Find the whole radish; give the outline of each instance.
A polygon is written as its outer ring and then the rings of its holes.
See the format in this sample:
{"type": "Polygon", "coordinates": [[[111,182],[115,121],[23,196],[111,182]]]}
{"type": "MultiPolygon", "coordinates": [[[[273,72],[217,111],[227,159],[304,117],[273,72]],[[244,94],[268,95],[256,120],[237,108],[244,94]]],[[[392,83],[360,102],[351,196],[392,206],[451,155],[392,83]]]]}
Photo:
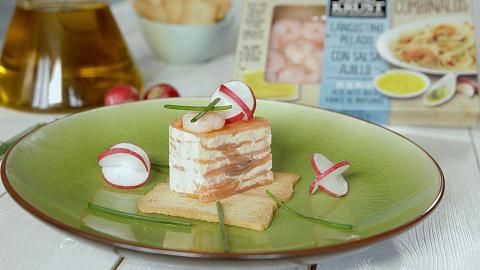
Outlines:
{"type": "Polygon", "coordinates": [[[116,85],[110,88],[106,93],[104,97],[104,105],[108,106],[113,105],[131,102],[139,100],[139,96],[138,92],[136,88],[130,85],[122,84],[118,85],[116,85]]]}
{"type": "Polygon", "coordinates": [[[142,98],[146,100],[163,98],[178,97],[180,96],[178,92],[174,87],[169,84],[163,83],[160,84],[157,84],[150,87],[145,91],[144,98],[142,98]]]}

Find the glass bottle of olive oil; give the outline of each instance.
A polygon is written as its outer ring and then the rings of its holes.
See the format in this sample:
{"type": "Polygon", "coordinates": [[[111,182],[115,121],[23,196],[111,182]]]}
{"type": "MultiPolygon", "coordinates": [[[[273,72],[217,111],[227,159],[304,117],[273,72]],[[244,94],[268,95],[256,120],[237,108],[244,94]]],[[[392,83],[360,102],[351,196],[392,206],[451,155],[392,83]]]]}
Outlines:
{"type": "Polygon", "coordinates": [[[64,112],[85,109],[102,105],[104,93],[113,85],[120,83],[130,84],[141,90],[142,84],[141,79],[132,61],[127,48],[107,3],[100,1],[72,0],[18,0],[16,8],[6,36],[0,60],[0,105],[28,111],[64,112]]]}

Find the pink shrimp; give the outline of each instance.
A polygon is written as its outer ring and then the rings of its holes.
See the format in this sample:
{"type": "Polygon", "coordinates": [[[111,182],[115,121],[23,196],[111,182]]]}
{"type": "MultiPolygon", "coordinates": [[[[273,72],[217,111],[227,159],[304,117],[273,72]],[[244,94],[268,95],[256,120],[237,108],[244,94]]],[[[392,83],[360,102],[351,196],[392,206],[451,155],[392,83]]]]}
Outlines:
{"type": "Polygon", "coordinates": [[[424,62],[430,64],[435,64],[438,58],[436,54],[429,48],[425,48],[419,47],[421,48],[414,48],[407,50],[403,51],[401,57],[402,55],[403,60],[407,62],[417,62],[419,61],[424,62]]]}
{"type": "Polygon", "coordinates": [[[272,83],[278,82],[278,78],[276,73],[271,71],[267,70],[265,74],[265,80],[268,82],[274,82],[272,83]]]}
{"type": "Polygon", "coordinates": [[[275,21],[272,27],[271,38],[271,44],[273,41],[273,47],[277,48],[296,40],[300,37],[301,33],[301,26],[300,22],[295,20],[289,19],[280,19],[275,21]]]}
{"type": "Polygon", "coordinates": [[[308,71],[320,71],[322,70],[323,62],[323,50],[318,48],[312,52],[310,56],[305,59],[304,64],[308,71]]]}
{"type": "Polygon", "coordinates": [[[301,83],[305,81],[306,75],[304,71],[301,67],[297,67],[293,66],[294,67],[287,67],[281,70],[278,75],[278,82],[293,83],[301,83]]]}
{"type": "Polygon", "coordinates": [[[322,71],[320,70],[314,70],[316,71],[312,71],[305,76],[304,83],[313,83],[317,84],[320,83],[322,75],[322,71]]]}
{"type": "Polygon", "coordinates": [[[281,41],[280,43],[281,38],[281,35],[273,32],[271,32],[270,37],[269,44],[269,48],[270,50],[275,49],[279,49],[281,46],[281,41]]]}
{"type": "Polygon", "coordinates": [[[217,112],[211,111],[197,121],[192,123],[191,121],[199,112],[190,112],[185,114],[182,119],[183,128],[189,131],[200,133],[205,133],[223,128],[225,123],[225,119],[221,113],[217,112]]]}
{"type": "Polygon", "coordinates": [[[311,22],[307,22],[303,24],[302,33],[302,35],[305,39],[310,40],[317,43],[322,45],[323,47],[324,35],[324,23],[321,21],[313,21],[311,22]]]}
{"type": "Polygon", "coordinates": [[[456,31],[455,27],[453,25],[445,24],[441,24],[432,28],[433,39],[436,40],[440,37],[448,37],[454,35],[456,31]]]}
{"type": "Polygon", "coordinates": [[[278,51],[274,50],[270,50],[268,55],[267,66],[267,71],[272,71],[270,72],[276,73],[282,68],[285,66],[285,60],[283,56],[278,51]]]}
{"type": "Polygon", "coordinates": [[[286,46],[284,50],[285,55],[288,60],[295,64],[298,64],[304,61],[305,58],[312,52],[315,47],[311,42],[294,42],[296,43],[291,43],[286,46]]]}

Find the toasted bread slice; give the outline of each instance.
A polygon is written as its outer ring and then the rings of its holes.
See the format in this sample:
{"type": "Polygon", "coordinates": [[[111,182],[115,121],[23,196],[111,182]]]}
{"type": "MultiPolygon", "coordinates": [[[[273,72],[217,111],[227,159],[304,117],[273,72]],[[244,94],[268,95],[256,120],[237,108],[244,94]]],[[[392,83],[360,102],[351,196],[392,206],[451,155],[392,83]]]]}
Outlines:
{"type": "Polygon", "coordinates": [[[266,192],[267,189],[275,195],[282,201],[285,202],[289,200],[293,194],[293,190],[294,186],[300,178],[298,175],[291,173],[278,172],[274,172],[274,182],[268,185],[263,186],[253,189],[247,191],[241,194],[250,196],[267,197],[266,192]]]}
{"type": "MultiPolygon", "coordinates": [[[[240,194],[237,194],[221,200],[225,217],[225,224],[257,230],[264,230],[269,227],[273,217],[274,212],[277,207],[276,203],[266,195],[265,190],[269,190],[283,201],[287,201],[291,198],[293,191],[293,186],[299,181],[299,176],[291,173],[283,173],[275,172],[274,177],[275,181],[271,184],[253,189],[240,194]]],[[[168,183],[160,183],[151,191],[138,202],[139,211],[145,213],[154,213],[203,220],[211,222],[218,222],[217,212],[215,202],[209,203],[203,203],[184,194],[174,192],[170,190],[168,183]]]]}

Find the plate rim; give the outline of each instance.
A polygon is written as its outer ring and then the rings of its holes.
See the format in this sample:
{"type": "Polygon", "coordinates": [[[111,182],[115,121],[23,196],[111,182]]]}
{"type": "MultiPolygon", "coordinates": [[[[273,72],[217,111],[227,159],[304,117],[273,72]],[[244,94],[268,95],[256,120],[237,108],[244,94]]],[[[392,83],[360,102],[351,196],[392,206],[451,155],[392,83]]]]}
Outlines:
{"type": "Polygon", "coordinates": [[[458,16],[450,15],[445,16],[429,18],[418,21],[402,24],[389,29],[380,35],[375,44],[376,50],[381,57],[390,64],[394,65],[399,68],[410,69],[432,75],[444,75],[448,73],[455,73],[458,75],[469,76],[477,74],[477,70],[460,70],[460,71],[430,68],[418,66],[406,63],[395,57],[389,47],[390,42],[395,38],[406,31],[413,30],[416,28],[431,24],[446,23],[451,22],[456,23],[468,21],[473,23],[471,18],[462,18],[458,16]]]}
{"type": "MultiPolygon", "coordinates": [[[[440,188],[435,198],[432,202],[422,213],[403,224],[381,233],[365,238],[348,242],[328,246],[294,250],[285,250],[269,252],[221,252],[189,251],[174,249],[160,248],[149,245],[138,244],[133,242],[95,234],[83,231],[68,224],[60,221],[52,217],[36,208],[28,202],[19,194],[15,190],[9,181],[6,168],[9,156],[12,150],[18,144],[28,136],[53,123],[88,113],[115,108],[130,106],[138,103],[130,103],[116,106],[102,107],[78,113],[71,114],[30,131],[13,144],[4,156],[0,169],[0,175],[6,190],[9,194],[23,209],[43,222],[74,236],[79,236],[92,241],[115,248],[121,248],[139,252],[143,252],[153,254],[175,256],[187,258],[240,260],[257,260],[286,259],[299,256],[304,257],[312,256],[350,250],[378,242],[392,237],[412,228],[430,214],[439,204],[444,195],[445,185],[445,177],[440,167],[435,159],[425,150],[413,141],[402,135],[381,125],[351,116],[330,110],[308,105],[296,104],[270,100],[262,100],[262,102],[287,104],[293,106],[297,106],[306,107],[326,112],[333,113],[339,116],[349,118],[353,120],[358,120],[368,125],[372,125],[400,137],[420,149],[434,164],[439,174],[440,188]]],[[[169,98],[169,100],[195,99],[197,97],[181,97],[179,98],[169,98]]],[[[150,103],[156,102],[156,100],[151,100],[150,103]]]]}

